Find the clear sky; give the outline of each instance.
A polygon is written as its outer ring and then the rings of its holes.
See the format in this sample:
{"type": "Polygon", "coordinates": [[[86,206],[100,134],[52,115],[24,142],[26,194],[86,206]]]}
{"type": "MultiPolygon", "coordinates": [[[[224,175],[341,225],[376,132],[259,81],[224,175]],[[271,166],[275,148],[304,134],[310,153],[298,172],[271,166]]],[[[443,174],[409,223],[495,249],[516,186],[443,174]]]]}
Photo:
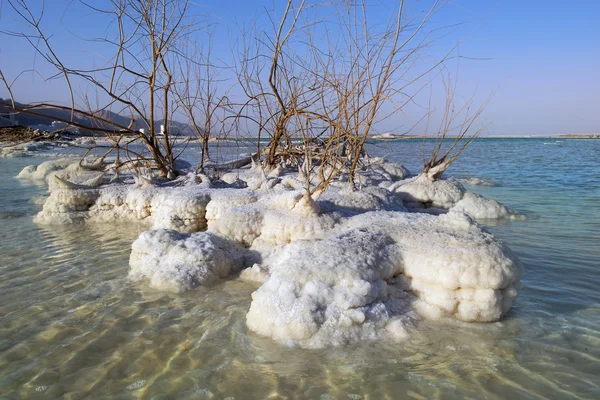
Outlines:
{"type": "MultiPolygon", "coordinates": [[[[482,118],[490,124],[486,134],[499,135],[550,134],[565,133],[600,133],[600,31],[600,1],[584,0],[567,1],[509,0],[456,0],[450,2],[434,23],[443,24],[465,22],[456,31],[438,42],[431,52],[440,52],[460,40],[460,55],[467,58],[461,60],[459,72],[460,93],[467,97],[476,93],[479,100],[496,91],[482,118]]],[[[54,33],[53,44],[68,61],[77,62],[91,57],[90,49],[80,40],[72,37],[71,32],[99,37],[107,30],[106,21],[80,7],[72,0],[46,0],[45,28],[54,33]]],[[[254,19],[265,24],[264,8],[281,8],[282,0],[271,1],[255,0],[220,0],[216,1],[195,2],[198,13],[208,13],[210,21],[216,24],[215,57],[226,62],[231,58],[231,49],[239,37],[239,25],[254,19]]],[[[0,65],[9,79],[35,66],[44,74],[43,64],[39,59],[35,61],[26,42],[0,34],[0,65]]],[[[46,82],[34,73],[25,73],[14,87],[17,100],[25,102],[46,100],[65,101],[66,95],[61,85],[46,82]]],[[[0,0],[0,30],[21,30],[5,0],[0,0]]],[[[378,0],[383,14],[391,1],[378,0]]],[[[391,121],[383,130],[396,131],[391,121]]],[[[5,89],[0,89],[0,97],[7,97],[5,89]]],[[[105,1],[95,0],[91,4],[105,4],[105,1]]],[[[32,5],[40,0],[31,0],[32,5]]]]}

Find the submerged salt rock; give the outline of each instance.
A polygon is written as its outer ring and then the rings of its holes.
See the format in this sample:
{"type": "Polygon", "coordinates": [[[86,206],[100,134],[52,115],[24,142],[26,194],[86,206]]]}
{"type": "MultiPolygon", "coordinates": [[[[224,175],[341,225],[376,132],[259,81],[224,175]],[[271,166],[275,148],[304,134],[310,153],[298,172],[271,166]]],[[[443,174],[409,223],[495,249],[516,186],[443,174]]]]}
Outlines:
{"type": "Polygon", "coordinates": [[[129,277],[136,281],[147,280],[150,286],[156,289],[174,292],[180,292],[192,289],[198,286],[208,286],[213,284],[219,279],[238,271],[243,267],[245,250],[233,242],[208,232],[199,232],[188,235],[172,230],[160,229],[143,232],[133,244],[130,259],[130,267],[129,277]]]}
{"type": "Polygon", "coordinates": [[[439,180],[435,181],[429,180],[425,175],[421,175],[416,178],[399,182],[391,186],[390,190],[398,194],[402,199],[405,205],[415,207],[425,206],[426,207],[436,207],[446,209],[450,208],[462,198],[466,190],[459,183],[445,180],[439,180]]]}
{"type": "Polygon", "coordinates": [[[44,161],[40,165],[36,166],[28,166],[23,169],[16,177],[20,179],[37,180],[45,180],[48,175],[52,172],[65,169],[75,161],[71,158],[60,158],[62,159],[44,161]]]}
{"type": "Polygon", "coordinates": [[[454,179],[462,184],[466,184],[472,186],[483,186],[492,187],[499,186],[495,183],[482,178],[476,177],[471,177],[467,178],[460,178],[454,179]]]}
{"type": "Polygon", "coordinates": [[[456,203],[451,209],[456,211],[460,211],[466,213],[479,220],[486,219],[498,219],[505,218],[514,219],[523,218],[518,213],[492,199],[488,199],[476,194],[470,192],[466,192],[461,200],[456,203]]]}

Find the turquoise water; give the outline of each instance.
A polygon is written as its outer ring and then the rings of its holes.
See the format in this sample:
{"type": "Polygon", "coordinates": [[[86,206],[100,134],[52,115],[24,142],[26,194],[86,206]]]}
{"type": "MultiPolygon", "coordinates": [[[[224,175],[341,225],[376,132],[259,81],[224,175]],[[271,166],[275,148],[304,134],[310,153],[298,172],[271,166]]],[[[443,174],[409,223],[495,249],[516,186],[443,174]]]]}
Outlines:
{"type": "MultiPolygon", "coordinates": [[[[29,200],[45,193],[45,188],[13,179],[24,166],[45,161],[44,157],[0,158],[0,399],[35,398],[140,398],[151,399],[186,398],[245,399],[286,398],[328,399],[535,398],[562,399],[600,399],[600,140],[512,139],[485,139],[474,142],[449,170],[447,176],[483,178],[498,185],[493,187],[476,186],[467,188],[497,200],[530,216],[527,220],[502,223],[487,227],[517,253],[526,268],[522,291],[512,310],[501,322],[489,324],[426,322],[404,343],[362,343],[342,348],[313,351],[285,347],[248,332],[243,321],[255,286],[232,279],[208,290],[200,289],[181,295],[162,294],[126,281],[130,246],[142,228],[134,226],[89,226],[39,227],[31,221],[39,207],[29,200]]],[[[412,140],[372,145],[372,154],[393,153],[390,157],[417,172],[422,162],[422,141],[412,140]]]]}

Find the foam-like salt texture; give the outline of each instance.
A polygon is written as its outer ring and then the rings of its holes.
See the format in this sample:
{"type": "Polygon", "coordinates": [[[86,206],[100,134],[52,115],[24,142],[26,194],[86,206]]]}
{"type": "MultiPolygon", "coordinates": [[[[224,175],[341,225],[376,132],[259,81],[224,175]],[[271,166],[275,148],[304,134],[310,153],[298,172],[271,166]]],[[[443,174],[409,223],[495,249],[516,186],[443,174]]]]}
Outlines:
{"type": "Polygon", "coordinates": [[[158,229],[144,232],[133,244],[130,259],[130,268],[129,277],[136,281],[148,281],[149,285],[155,289],[174,292],[179,292],[192,289],[198,286],[209,286],[215,283],[219,278],[223,278],[241,269],[244,262],[244,252],[242,248],[230,241],[208,232],[200,232],[189,235],[181,234],[173,230],[158,229]]]}
{"type": "Polygon", "coordinates": [[[406,336],[406,329],[412,322],[414,315],[409,311],[413,297],[406,289],[405,282],[394,278],[402,269],[397,246],[391,238],[382,233],[353,230],[331,238],[317,241],[301,240],[291,243],[272,260],[267,281],[252,296],[252,303],[247,316],[247,324],[250,329],[262,335],[271,337],[281,342],[316,348],[387,336],[398,338],[406,336]]]}

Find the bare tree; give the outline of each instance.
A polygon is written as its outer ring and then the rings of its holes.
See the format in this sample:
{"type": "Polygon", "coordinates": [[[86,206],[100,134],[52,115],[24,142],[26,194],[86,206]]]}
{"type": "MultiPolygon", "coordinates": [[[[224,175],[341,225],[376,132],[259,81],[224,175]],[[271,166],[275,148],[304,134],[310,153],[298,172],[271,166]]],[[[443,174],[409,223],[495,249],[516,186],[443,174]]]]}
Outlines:
{"type": "MultiPolygon", "coordinates": [[[[18,107],[13,99],[12,105],[15,111],[44,117],[42,110],[49,107],[70,111],[70,117],[59,119],[76,127],[105,133],[113,139],[114,147],[127,152],[133,151],[121,145],[123,136],[130,135],[138,139],[148,151],[148,156],[136,153],[136,158],[149,161],[165,177],[172,178],[176,175],[172,136],[169,127],[176,105],[173,96],[173,70],[180,55],[179,45],[186,44],[191,32],[198,28],[189,10],[191,4],[186,0],[110,0],[108,8],[104,9],[83,1],[80,3],[110,20],[112,30],[106,37],[90,39],[87,44],[99,44],[110,49],[105,64],[88,68],[68,66],[55,48],[50,34],[41,27],[44,16],[44,3],[36,13],[25,0],[7,0],[8,4],[26,25],[27,29],[22,32],[2,32],[7,35],[25,40],[43,60],[55,69],[56,73],[48,79],[63,78],[72,102],[68,107],[55,104],[36,104],[18,107]],[[77,102],[73,82],[83,82],[88,89],[81,96],[81,101],[77,102]],[[128,123],[116,122],[110,113],[123,113],[131,116],[128,123]],[[164,127],[162,131],[158,128],[160,118],[164,127]],[[92,121],[91,125],[81,121],[86,119],[92,121]],[[93,103],[90,98],[101,99],[93,103]]],[[[15,81],[9,82],[2,73],[4,83],[12,98],[11,87],[15,81]]]]}
{"type": "MultiPolygon", "coordinates": [[[[268,169],[278,165],[288,165],[295,161],[306,181],[306,193],[310,196],[321,194],[334,179],[345,175],[351,188],[356,189],[356,175],[363,166],[365,145],[375,126],[391,116],[402,115],[404,109],[426,88],[437,71],[451,58],[454,48],[425,65],[423,51],[440,37],[427,25],[445,4],[441,1],[433,1],[419,13],[410,14],[404,1],[399,1],[387,25],[371,18],[366,1],[355,3],[310,4],[306,1],[288,0],[282,15],[277,19],[271,11],[272,33],[245,35],[250,38],[259,37],[258,42],[244,47],[237,78],[249,98],[244,107],[250,104],[259,132],[268,134],[270,139],[263,151],[263,162],[268,169]]],[[[463,137],[469,135],[473,124],[464,124],[463,137]]],[[[448,101],[452,102],[455,92],[447,92],[448,101]]],[[[469,121],[473,121],[480,115],[476,112],[469,121]]],[[[446,138],[440,135],[440,143],[446,138]]]]}
{"type": "MultiPolygon", "coordinates": [[[[461,105],[456,103],[457,77],[453,80],[450,73],[441,72],[442,82],[445,92],[445,102],[439,125],[434,135],[435,141],[434,146],[430,154],[424,157],[424,165],[422,176],[431,181],[439,180],[450,165],[481,133],[485,127],[484,125],[475,126],[481,115],[492,97],[493,93],[481,104],[474,109],[474,97],[469,98],[461,105]]],[[[429,127],[429,118],[427,125],[429,127]]]]}
{"type": "Polygon", "coordinates": [[[214,28],[209,28],[203,44],[196,43],[187,47],[187,54],[178,66],[178,80],[175,86],[175,90],[179,106],[186,116],[193,132],[200,142],[200,161],[197,168],[201,171],[204,169],[205,163],[210,161],[209,146],[210,139],[219,139],[219,134],[224,132],[223,115],[221,109],[229,103],[227,93],[220,93],[220,84],[224,82],[219,77],[220,72],[229,67],[216,64],[212,57],[214,33],[214,28]]]}

